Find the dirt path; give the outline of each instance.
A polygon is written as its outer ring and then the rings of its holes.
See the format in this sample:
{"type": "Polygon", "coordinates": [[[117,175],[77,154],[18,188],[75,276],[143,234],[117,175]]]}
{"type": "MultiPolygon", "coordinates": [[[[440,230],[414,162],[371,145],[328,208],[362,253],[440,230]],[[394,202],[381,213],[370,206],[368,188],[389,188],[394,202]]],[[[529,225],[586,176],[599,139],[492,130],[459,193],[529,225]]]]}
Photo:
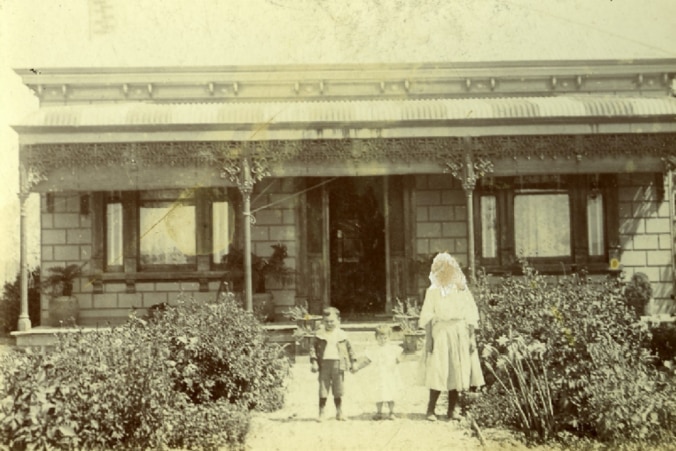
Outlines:
{"type": "MultiPolygon", "coordinates": [[[[396,405],[398,420],[372,421],[375,407],[369,400],[369,390],[373,383],[367,368],[356,374],[347,374],[344,409],[349,421],[341,422],[334,420],[335,410],[330,399],[327,407],[328,419],[322,423],[317,423],[317,375],[311,373],[307,357],[300,357],[293,367],[287,400],[284,408],[278,412],[255,415],[247,441],[247,450],[292,450],[296,451],[313,450],[468,450],[489,449],[520,450],[526,448],[501,431],[482,431],[486,440],[485,449],[466,420],[449,422],[444,421],[428,422],[424,416],[427,399],[427,389],[414,385],[416,359],[410,357],[400,365],[402,379],[406,387],[396,405]]],[[[445,412],[446,404],[440,400],[437,413],[445,412]]]]}

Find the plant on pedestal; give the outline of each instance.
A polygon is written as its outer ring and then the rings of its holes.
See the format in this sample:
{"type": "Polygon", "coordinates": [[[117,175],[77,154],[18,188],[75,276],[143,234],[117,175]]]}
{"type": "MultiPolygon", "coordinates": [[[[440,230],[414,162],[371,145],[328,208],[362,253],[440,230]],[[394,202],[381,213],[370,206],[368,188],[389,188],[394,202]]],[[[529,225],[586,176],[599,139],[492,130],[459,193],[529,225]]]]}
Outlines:
{"type": "Polygon", "coordinates": [[[416,298],[408,297],[403,301],[397,297],[395,304],[392,309],[394,321],[398,324],[403,333],[403,341],[404,351],[408,353],[413,353],[419,350],[423,343],[425,332],[417,327],[420,315],[420,309],[416,298]]]}
{"type": "Polygon", "coordinates": [[[49,324],[52,326],[74,326],[77,322],[79,318],[79,307],[77,298],[72,294],[74,281],[81,273],[81,266],[77,264],[69,264],[71,265],[51,267],[47,270],[50,274],[42,284],[43,292],[49,296],[49,304],[48,308],[49,316],[49,324]]]}
{"type": "MultiPolygon", "coordinates": [[[[274,305],[271,293],[266,290],[266,280],[273,280],[285,286],[293,281],[294,270],[285,264],[285,260],[288,256],[286,245],[278,243],[271,246],[273,250],[272,254],[266,258],[251,254],[251,270],[252,276],[253,306],[254,312],[260,321],[272,321],[274,313],[274,305]]],[[[225,265],[226,273],[223,281],[227,283],[229,290],[239,294],[243,298],[245,279],[244,252],[241,248],[231,245],[228,254],[224,255],[222,260],[225,265]]]]}

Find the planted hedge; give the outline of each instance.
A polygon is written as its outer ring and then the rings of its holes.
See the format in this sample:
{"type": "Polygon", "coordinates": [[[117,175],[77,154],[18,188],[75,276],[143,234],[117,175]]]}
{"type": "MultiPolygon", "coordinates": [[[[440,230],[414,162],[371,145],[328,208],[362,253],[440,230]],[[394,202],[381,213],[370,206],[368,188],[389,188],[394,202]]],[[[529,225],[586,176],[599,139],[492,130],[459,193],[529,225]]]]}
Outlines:
{"type": "Polygon", "coordinates": [[[111,329],[62,335],[54,350],[44,353],[29,350],[13,354],[1,364],[4,383],[0,389],[0,442],[9,444],[11,448],[105,449],[117,448],[134,449],[162,448],[215,449],[222,445],[240,446],[247,435],[250,409],[273,410],[282,406],[290,364],[278,346],[265,343],[265,332],[253,316],[238,307],[229,293],[216,303],[202,304],[190,299],[183,299],[148,320],[132,316],[125,325],[111,329]]]}
{"type": "Polygon", "coordinates": [[[602,281],[592,281],[583,273],[554,279],[541,275],[525,264],[522,275],[505,277],[492,285],[485,276],[480,277],[475,293],[482,319],[482,326],[477,336],[487,383],[483,397],[472,408],[480,424],[512,427],[522,432],[527,440],[541,443],[565,437],[592,438],[605,444],[618,444],[625,441],[641,444],[665,443],[676,437],[676,382],[673,376],[659,369],[660,361],[650,350],[655,347],[649,327],[641,322],[625,296],[624,286],[618,278],[610,277],[602,281]],[[495,405],[508,407],[496,412],[495,405]]]}

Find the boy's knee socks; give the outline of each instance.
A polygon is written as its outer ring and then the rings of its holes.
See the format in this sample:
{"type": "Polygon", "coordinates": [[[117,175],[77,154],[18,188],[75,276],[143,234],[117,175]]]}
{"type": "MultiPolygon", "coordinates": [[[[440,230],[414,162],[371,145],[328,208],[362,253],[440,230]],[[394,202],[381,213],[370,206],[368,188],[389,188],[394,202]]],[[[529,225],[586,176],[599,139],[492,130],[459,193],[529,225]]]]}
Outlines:
{"type": "Polygon", "coordinates": [[[334,397],[334,403],[336,408],[339,409],[341,408],[342,404],[342,398],[340,397],[334,397]]]}
{"type": "Polygon", "coordinates": [[[325,408],[327,402],[327,398],[319,398],[319,407],[320,409],[324,409],[324,406],[325,408]]]}

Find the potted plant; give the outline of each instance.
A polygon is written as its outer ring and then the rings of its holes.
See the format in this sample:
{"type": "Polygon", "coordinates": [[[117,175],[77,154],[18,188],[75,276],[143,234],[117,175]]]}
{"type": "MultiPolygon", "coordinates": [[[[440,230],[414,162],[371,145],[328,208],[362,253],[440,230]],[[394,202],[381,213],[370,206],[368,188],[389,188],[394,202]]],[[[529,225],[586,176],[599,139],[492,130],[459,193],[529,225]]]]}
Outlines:
{"type": "MultiPolygon", "coordinates": [[[[267,291],[266,284],[267,280],[273,280],[284,286],[292,280],[294,270],[285,265],[285,260],[288,256],[286,245],[278,243],[271,246],[273,250],[272,254],[267,259],[251,253],[251,259],[253,302],[254,313],[262,321],[271,321],[274,315],[274,306],[271,293],[267,291]]],[[[242,249],[231,245],[228,253],[223,258],[226,271],[224,279],[231,291],[243,294],[245,273],[244,263],[244,253],[242,249]]]]}
{"type": "Polygon", "coordinates": [[[284,316],[288,319],[297,324],[298,329],[306,331],[309,333],[314,333],[317,329],[323,317],[319,315],[313,315],[308,312],[307,301],[302,305],[296,305],[288,309],[284,312],[284,316]]]}
{"type": "Polygon", "coordinates": [[[297,327],[293,335],[295,339],[299,354],[308,354],[314,335],[320,324],[323,316],[310,314],[306,302],[301,305],[296,305],[288,309],[284,312],[284,316],[288,319],[296,323],[297,327]]]}
{"type": "Polygon", "coordinates": [[[54,326],[73,325],[77,324],[79,316],[79,307],[77,298],[72,294],[73,290],[73,281],[81,274],[81,266],[76,264],[71,264],[66,266],[62,266],[52,267],[48,269],[49,275],[42,285],[45,292],[49,297],[49,303],[48,308],[50,325],[54,326]]]}
{"type": "Polygon", "coordinates": [[[639,317],[646,315],[646,308],[652,297],[652,289],[650,281],[647,275],[641,272],[636,272],[631,278],[625,287],[624,295],[627,304],[635,313],[639,317]]]}
{"type": "Polygon", "coordinates": [[[394,321],[401,325],[405,325],[405,329],[418,330],[418,322],[420,314],[420,309],[416,298],[408,297],[403,301],[397,297],[392,310],[394,321]]]}
{"type": "Polygon", "coordinates": [[[420,312],[416,298],[407,297],[403,302],[398,297],[393,308],[394,320],[399,326],[403,334],[403,345],[405,353],[414,353],[420,350],[424,341],[425,332],[418,328],[418,323],[420,312]]]}

